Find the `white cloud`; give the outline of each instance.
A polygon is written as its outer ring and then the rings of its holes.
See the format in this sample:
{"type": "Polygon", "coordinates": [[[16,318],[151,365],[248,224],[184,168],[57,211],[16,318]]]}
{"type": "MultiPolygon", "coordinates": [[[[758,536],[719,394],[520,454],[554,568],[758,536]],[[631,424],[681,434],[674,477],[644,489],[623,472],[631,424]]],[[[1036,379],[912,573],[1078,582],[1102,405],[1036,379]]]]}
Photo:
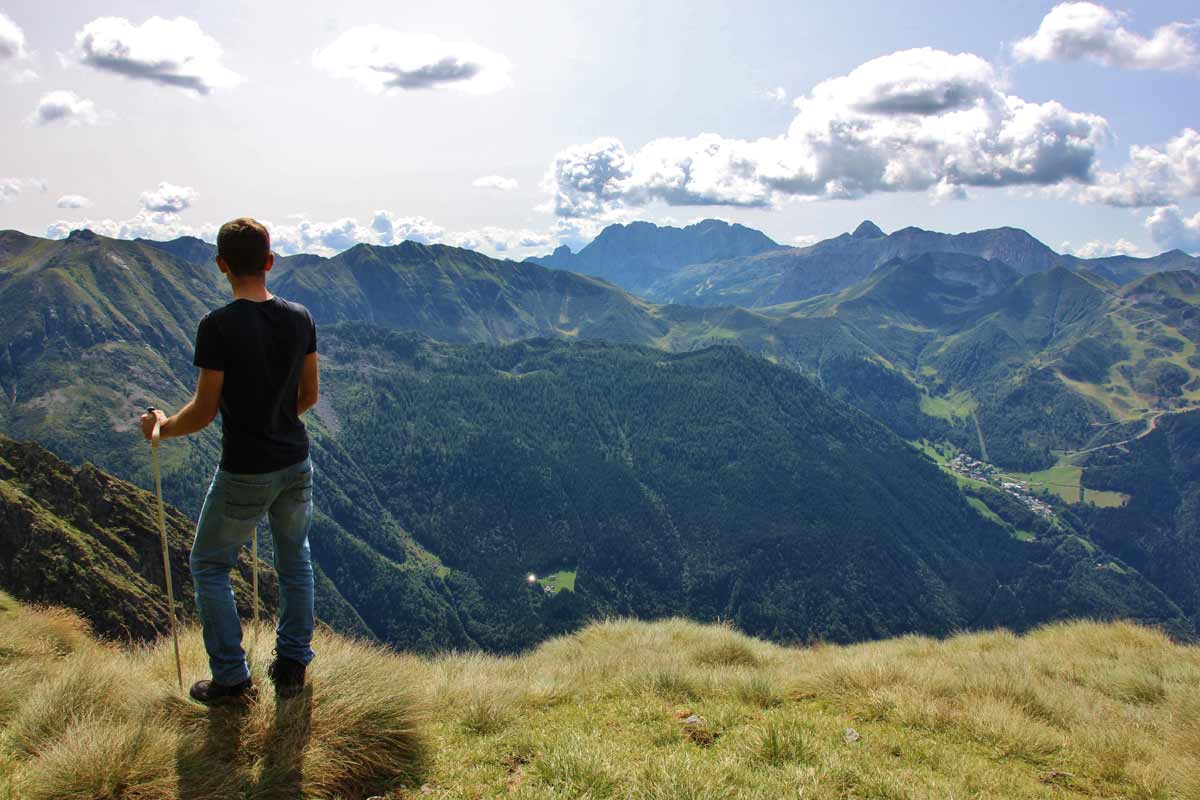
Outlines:
{"type": "Polygon", "coordinates": [[[23,189],[23,183],[20,179],[12,178],[0,178],[0,204],[6,204],[14,201],[23,189]]]}
{"type": "Polygon", "coordinates": [[[754,140],[729,139],[714,133],[654,140],[631,152],[616,138],[603,138],[558,152],[543,183],[551,197],[549,205],[560,218],[586,218],[660,201],[673,205],[771,206],[788,197],[806,200],[853,198],[876,192],[935,189],[935,198],[957,197],[965,187],[1036,186],[1072,181],[1086,183],[1092,180],[1097,148],[1111,137],[1104,117],[1071,111],[1057,102],[1033,103],[1005,93],[1003,80],[989,63],[975,56],[923,48],[894,53],[863,64],[845,76],[823,82],[794,103],[797,113],[786,134],[754,140]]]}
{"type": "Polygon", "coordinates": [[[139,26],[122,17],[102,17],[89,22],[75,35],[75,55],[81,63],[131,78],[145,80],[206,95],[215,89],[228,88],[241,82],[243,78],[222,65],[222,49],[219,43],[203,31],[195,21],[184,17],[169,19],[152,17],[139,26]]]}
{"type": "Polygon", "coordinates": [[[57,207],[63,209],[75,209],[91,207],[92,203],[90,199],[81,195],[64,195],[59,197],[56,203],[57,207]]]}
{"type": "Polygon", "coordinates": [[[196,192],[192,187],[178,186],[165,182],[160,182],[157,189],[142,192],[138,201],[146,212],[176,214],[190,207],[196,196],[196,192]]]}
{"type": "Polygon", "coordinates": [[[482,177],[473,181],[472,186],[479,188],[488,188],[503,191],[509,191],[516,190],[519,185],[516,179],[504,177],[499,175],[491,175],[482,177]]]}
{"type": "Polygon", "coordinates": [[[42,126],[59,123],[71,126],[94,125],[100,120],[93,101],[80,97],[71,90],[56,90],[44,94],[39,100],[37,106],[27,119],[29,125],[42,126]]]}
{"type": "Polygon", "coordinates": [[[376,238],[371,229],[360,224],[354,219],[348,217],[328,222],[318,222],[302,218],[293,223],[281,225],[266,224],[271,234],[273,249],[283,254],[310,253],[321,255],[331,255],[348,249],[360,243],[376,243],[376,238]]]}
{"type": "Polygon", "coordinates": [[[1124,207],[1164,206],[1188,197],[1200,196],[1200,131],[1189,128],[1167,142],[1161,149],[1150,146],[1134,146],[1130,148],[1130,160],[1119,172],[1103,172],[1099,174],[1095,185],[1081,191],[1080,200],[1124,207]]]}
{"type": "Polygon", "coordinates": [[[94,220],[86,219],[72,221],[58,220],[47,227],[46,237],[54,239],[65,238],[72,230],[89,229],[101,235],[112,238],[127,239],[141,238],[164,241],[184,236],[194,236],[211,242],[215,241],[218,226],[209,224],[194,226],[185,223],[178,214],[140,211],[130,219],[116,221],[109,219],[94,220]]]}
{"type": "Polygon", "coordinates": [[[385,210],[376,211],[370,227],[376,234],[376,243],[385,245],[398,243],[407,240],[428,244],[440,241],[445,234],[444,229],[425,217],[401,217],[385,210]]]}
{"type": "Polygon", "coordinates": [[[530,254],[534,251],[540,252],[556,242],[554,235],[525,229],[512,229],[490,226],[474,230],[449,231],[427,218],[419,216],[401,216],[386,210],[375,211],[369,225],[350,217],[330,222],[315,221],[303,217],[284,225],[268,225],[274,246],[278,252],[289,254],[305,252],[323,255],[333,255],[361,243],[377,245],[394,245],[408,240],[423,244],[443,244],[475,250],[494,255],[530,254]]]}
{"type": "Polygon", "coordinates": [[[510,229],[490,226],[484,228],[450,234],[446,239],[445,243],[464,248],[496,254],[508,254],[518,252],[526,252],[532,249],[540,251],[557,243],[555,238],[548,233],[541,233],[527,229],[510,229]]]}
{"type": "Polygon", "coordinates": [[[933,205],[940,205],[946,202],[955,201],[964,201],[969,199],[969,194],[965,187],[951,182],[944,178],[928,190],[930,200],[933,205]]]}
{"type": "Polygon", "coordinates": [[[754,94],[775,103],[782,104],[786,103],[788,96],[788,92],[782,87],[776,87],[772,88],[760,89],[755,90],[754,94]]]}
{"type": "Polygon", "coordinates": [[[807,247],[820,241],[820,237],[812,234],[801,234],[793,237],[792,240],[793,244],[797,247],[807,247]]]}
{"type": "Polygon", "coordinates": [[[21,28],[10,18],[4,14],[0,12],[0,60],[20,60],[28,57],[25,37],[21,28]]]}
{"type": "Polygon", "coordinates": [[[1074,255],[1081,258],[1098,258],[1117,255],[1125,255],[1143,257],[1147,255],[1139,246],[1134,243],[1122,238],[1115,241],[1092,240],[1076,247],[1069,241],[1062,242],[1059,248],[1060,252],[1074,255]]]}
{"type": "Polygon", "coordinates": [[[48,191],[48,183],[42,178],[30,178],[0,177],[0,204],[6,204],[13,201],[27,189],[31,189],[42,192],[48,191]]]}
{"type": "Polygon", "coordinates": [[[1036,33],[1017,42],[1012,49],[1019,60],[1051,60],[1074,61],[1086,59],[1113,67],[1133,69],[1183,70],[1200,67],[1200,44],[1196,34],[1197,24],[1177,22],[1158,27],[1149,38],[1129,30],[1121,24],[1123,15],[1098,4],[1089,2],[1067,2],[1055,6],[1043,19],[1036,33]]]}
{"type": "Polygon", "coordinates": [[[0,12],[0,69],[11,81],[20,82],[35,79],[38,75],[27,66],[32,57],[27,49],[25,36],[21,28],[10,18],[4,14],[0,12]]]}
{"type": "Polygon", "coordinates": [[[373,24],[350,29],[314,54],[314,65],[336,77],[351,78],[369,91],[380,93],[392,90],[411,90],[448,88],[478,94],[494,92],[511,86],[510,63],[505,56],[473,43],[445,41],[433,35],[405,33],[373,24]]]}
{"type": "Polygon", "coordinates": [[[1145,222],[1145,226],[1156,244],[1164,249],[1179,249],[1200,256],[1200,211],[1189,218],[1183,215],[1178,207],[1173,205],[1155,209],[1145,222]]]}

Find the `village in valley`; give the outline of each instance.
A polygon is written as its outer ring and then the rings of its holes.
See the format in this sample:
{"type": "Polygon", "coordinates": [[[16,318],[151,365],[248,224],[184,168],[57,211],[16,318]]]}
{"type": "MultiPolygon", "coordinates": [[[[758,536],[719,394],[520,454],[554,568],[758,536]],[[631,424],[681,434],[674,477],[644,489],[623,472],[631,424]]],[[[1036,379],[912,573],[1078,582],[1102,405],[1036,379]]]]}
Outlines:
{"type": "Polygon", "coordinates": [[[1049,504],[1032,494],[1027,483],[1003,475],[994,465],[978,460],[967,454],[960,452],[946,462],[946,466],[962,477],[989,484],[1011,495],[1032,511],[1047,519],[1054,517],[1052,508],[1049,504]]]}

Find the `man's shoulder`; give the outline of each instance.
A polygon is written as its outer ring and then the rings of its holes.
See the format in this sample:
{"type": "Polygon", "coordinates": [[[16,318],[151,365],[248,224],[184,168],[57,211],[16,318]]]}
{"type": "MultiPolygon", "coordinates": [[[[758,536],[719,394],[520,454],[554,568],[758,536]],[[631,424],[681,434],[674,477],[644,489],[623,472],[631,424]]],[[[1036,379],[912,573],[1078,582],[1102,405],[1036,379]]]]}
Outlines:
{"type": "Polygon", "coordinates": [[[309,311],[303,304],[283,298],[278,295],[274,295],[274,298],[283,306],[292,312],[300,314],[304,316],[311,316],[309,311]]]}
{"type": "Polygon", "coordinates": [[[218,323],[221,319],[229,315],[232,303],[210,310],[203,315],[199,321],[199,326],[218,323]]]}

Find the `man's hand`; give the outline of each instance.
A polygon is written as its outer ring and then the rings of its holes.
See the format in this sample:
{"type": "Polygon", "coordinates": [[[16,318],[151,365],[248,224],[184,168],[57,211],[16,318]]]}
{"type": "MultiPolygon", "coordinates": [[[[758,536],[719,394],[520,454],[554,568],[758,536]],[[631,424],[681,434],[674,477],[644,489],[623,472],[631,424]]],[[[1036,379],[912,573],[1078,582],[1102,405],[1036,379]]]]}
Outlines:
{"type": "Polygon", "coordinates": [[[224,375],[223,371],[201,368],[197,388],[193,397],[179,412],[169,418],[162,412],[156,409],[141,416],[142,433],[146,438],[151,440],[156,419],[160,426],[160,437],[164,439],[185,436],[196,432],[208,426],[217,415],[222,394],[224,375]]]}
{"type": "Polygon", "coordinates": [[[141,426],[144,437],[148,440],[151,440],[153,436],[153,430],[156,424],[161,425],[166,422],[167,416],[160,410],[154,409],[142,414],[140,418],[141,426]]]}

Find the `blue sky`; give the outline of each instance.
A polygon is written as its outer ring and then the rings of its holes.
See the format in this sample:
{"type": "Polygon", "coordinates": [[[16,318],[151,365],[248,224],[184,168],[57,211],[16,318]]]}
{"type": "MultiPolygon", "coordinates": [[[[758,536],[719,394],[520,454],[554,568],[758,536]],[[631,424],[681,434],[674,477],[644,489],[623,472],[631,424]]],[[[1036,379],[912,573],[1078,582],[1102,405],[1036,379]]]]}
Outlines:
{"type": "Polygon", "coordinates": [[[86,224],[109,235],[168,237],[186,232],[209,237],[224,219],[249,214],[271,222],[279,249],[330,253],[358,241],[439,240],[516,258],[586,241],[606,223],[636,219],[683,224],[709,215],[753,225],[785,244],[833,236],[870,217],[888,231],[909,225],[953,232],[1005,225],[1024,227],[1053,247],[1095,256],[1119,251],[1148,254],[1175,246],[1200,253],[1200,35],[1195,4],[1145,1],[1129,7],[1084,3],[705,2],[593,3],[177,2],[0,0],[0,226],[47,236],[86,224]]]}

